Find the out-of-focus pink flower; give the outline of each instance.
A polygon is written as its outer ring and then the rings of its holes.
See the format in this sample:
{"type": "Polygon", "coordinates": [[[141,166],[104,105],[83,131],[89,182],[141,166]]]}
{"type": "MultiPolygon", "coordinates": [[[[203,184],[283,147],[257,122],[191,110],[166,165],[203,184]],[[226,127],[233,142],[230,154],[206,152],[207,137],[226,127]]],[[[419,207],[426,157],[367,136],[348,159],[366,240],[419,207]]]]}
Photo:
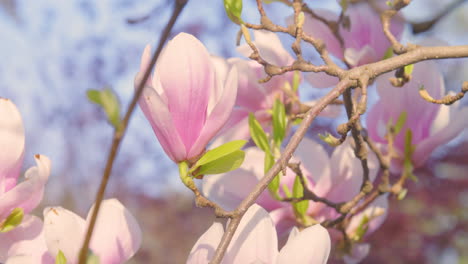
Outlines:
{"type": "Polygon", "coordinates": [[[21,224],[7,233],[1,234],[0,243],[0,262],[8,264],[50,264],[54,263],[54,258],[47,252],[47,248],[44,237],[43,230],[43,223],[38,217],[31,215],[25,215],[21,224]]]}
{"type": "Polygon", "coordinates": [[[38,205],[42,199],[44,188],[50,173],[50,161],[46,156],[40,155],[35,155],[35,159],[37,166],[28,169],[25,174],[25,180],[18,184],[17,183],[23,159],[25,141],[23,123],[19,112],[14,104],[9,99],[0,98],[0,195],[0,222],[4,220],[15,208],[22,208],[24,213],[28,213],[38,205]]]}
{"type": "Polygon", "coordinates": [[[370,137],[375,141],[381,143],[387,143],[385,138],[386,130],[386,126],[391,119],[395,123],[402,112],[406,112],[407,116],[406,122],[401,132],[397,135],[394,143],[394,147],[400,157],[392,166],[393,170],[398,170],[401,166],[401,162],[404,156],[405,136],[407,129],[411,130],[412,134],[412,145],[415,145],[415,149],[412,155],[412,159],[414,167],[419,167],[423,165],[430,156],[434,149],[447,143],[459,134],[462,130],[468,126],[468,107],[461,108],[457,103],[451,106],[433,104],[426,101],[419,95],[419,89],[422,85],[433,98],[441,98],[445,93],[445,88],[442,76],[434,62],[427,61],[415,64],[412,74],[412,80],[399,89],[392,86],[388,80],[392,75],[392,73],[385,74],[377,79],[377,90],[380,98],[374,106],[370,109],[367,120],[367,125],[370,137]]]}
{"type": "MultiPolygon", "coordinates": [[[[69,264],[77,263],[77,257],[83,241],[87,224],[91,216],[92,208],[90,211],[86,221],[72,212],[60,207],[49,207],[44,210],[44,224],[37,218],[30,216],[32,220],[26,222],[19,226],[17,231],[14,235],[20,237],[19,241],[12,245],[8,253],[8,259],[7,263],[13,263],[36,264],[46,264],[53,263],[59,251],[62,251],[66,258],[69,264]]],[[[94,254],[98,256],[101,264],[112,264],[123,263],[132,257],[140,247],[141,243],[141,231],[136,220],[124,206],[117,199],[111,199],[103,201],[91,241],[90,248],[94,254]]]]}
{"type": "MultiPolygon", "coordinates": [[[[283,75],[275,76],[266,83],[259,83],[258,81],[266,77],[263,66],[254,61],[237,58],[231,58],[227,60],[217,57],[213,57],[217,72],[220,79],[224,79],[229,68],[237,68],[238,72],[238,86],[236,103],[225,130],[223,130],[219,142],[224,143],[236,139],[247,139],[250,137],[247,117],[249,113],[254,113],[259,122],[265,125],[271,120],[271,114],[267,111],[272,109],[274,101],[279,98],[285,104],[287,97],[283,90],[286,82],[292,83],[293,79],[293,73],[289,72],[283,75]]],[[[259,50],[262,57],[271,64],[282,66],[290,65],[294,60],[290,54],[284,48],[281,42],[275,33],[271,32],[256,30],[254,34],[255,39],[254,43],[259,50]]],[[[247,57],[253,52],[247,43],[238,47],[238,52],[247,57]]]]}
{"type": "MultiPolygon", "coordinates": [[[[149,121],[165,152],[173,161],[178,162],[194,158],[202,154],[207,144],[223,126],[229,118],[236,99],[237,87],[237,73],[235,69],[228,72],[226,79],[222,81],[217,77],[214,66],[206,49],[201,42],[191,35],[184,33],[180,33],[169,42],[163,51],[156,66],[154,74],[147,82],[139,103],[146,117],[149,121]]],[[[140,71],[135,78],[135,87],[140,83],[144,73],[149,64],[151,57],[150,47],[146,46],[142,57],[140,71]]]]}
{"type": "MultiPolygon", "coordinates": [[[[242,219],[235,233],[223,259],[222,263],[226,264],[243,263],[275,263],[279,264],[292,263],[302,264],[311,263],[317,264],[326,263],[329,255],[331,246],[330,237],[327,230],[318,224],[307,228],[301,232],[294,230],[290,235],[288,241],[278,254],[278,249],[277,236],[273,222],[268,213],[258,205],[255,204],[251,206],[242,219]],[[303,250],[305,246],[307,250],[303,250]]],[[[214,223],[199,239],[191,251],[187,263],[192,264],[206,264],[213,256],[216,248],[219,243],[224,232],[224,229],[221,223],[214,223]]]]}
{"type": "MultiPolygon", "coordinates": [[[[325,43],[328,51],[337,58],[345,61],[352,67],[358,66],[369,63],[381,60],[387,50],[391,45],[383,32],[381,21],[378,14],[367,4],[363,3],[349,6],[345,14],[349,16],[350,24],[350,28],[345,28],[342,23],[339,27],[339,33],[344,41],[343,44],[338,40],[326,24],[306,14],[304,26],[304,31],[308,34],[315,38],[322,39],[325,43]]],[[[316,88],[329,87],[337,83],[338,78],[322,73],[310,73],[305,78],[316,88]]],[[[403,31],[404,25],[402,21],[397,18],[392,20],[390,31],[399,39],[403,31]]],[[[315,12],[320,16],[333,21],[338,21],[338,15],[327,10],[321,10],[319,9],[315,12]]]]}
{"type": "MultiPolygon", "coordinates": [[[[307,177],[308,188],[319,196],[337,203],[349,201],[359,193],[363,175],[362,165],[355,155],[348,140],[336,148],[330,158],[322,146],[312,140],[304,138],[296,151],[292,160],[294,162],[300,161],[303,174],[307,177]]],[[[234,209],[247,195],[264,175],[262,162],[257,162],[264,160],[264,153],[256,148],[247,148],[246,153],[246,158],[240,169],[225,174],[208,176],[203,179],[203,193],[217,203],[228,209],[234,209]]],[[[270,212],[272,218],[276,226],[280,240],[296,225],[295,215],[290,203],[280,202],[271,197],[268,191],[264,191],[259,197],[256,202],[270,212]]],[[[387,196],[378,199],[361,213],[353,217],[350,227],[347,231],[350,235],[354,233],[357,226],[365,215],[370,219],[367,234],[373,233],[386,219],[387,196]],[[378,215],[374,214],[375,210],[379,211],[378,215]]],[[[321,203],[310,201],[307,214],[318,221],[337,218],[339,214],[332,208],[328,207],[321,203]]],[[[370,153],[368,159],[371,182],[376,178],[378,170],[378,163],[375,156],[370,153]]],[[[287,169],[286,175],[281,178],[280,184],[285,185],[292,191],[295,174],[287,169]]]]}

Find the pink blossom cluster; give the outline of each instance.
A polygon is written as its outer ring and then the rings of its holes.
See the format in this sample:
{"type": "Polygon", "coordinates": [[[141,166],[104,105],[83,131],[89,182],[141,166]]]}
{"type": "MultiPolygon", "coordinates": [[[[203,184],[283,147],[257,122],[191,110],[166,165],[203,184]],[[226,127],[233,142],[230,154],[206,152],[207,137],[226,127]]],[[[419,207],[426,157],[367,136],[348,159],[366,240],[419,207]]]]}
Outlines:
{"type": "MultiPolygon", "coordinates": [[[[43,213],[43,220],[29,213],[42,201],[45,185],[51,172],[51,161],[45,155],[35,155],[36,166],[27,170],[24,176],[25,180],[18,182],[21,166],[23,162],[25,143],[24,129],[20,113],[12,101],[0,97],[0,172],[0,241],[0,262],[11,264],[53,264],[60,251],[64,255],[68,264],[77,263],[77,255],[80,249],[86,230],[88,221],[72,212],[61,207],[47,207],[43,213]],[[10,225],[12,213],[20,209],[23,215],[18,222],[14,223],[12,228],[5,229],[10,225]]],[[[97,222],[97,226],[91,241],[90,249],[102,264],[113,264],[122,263],[132,257],[141,245],[141,232],[136,220],[126,208],[116,199],[104,200],[97,222]]]]}
{"type": "MultiPolygon", "coordinates": [[[[272,131],[272,103],[278,99],[285,105],[299,99],[297,91],[285,91],[293,82],[293,73],[275,76],[267,83],[257,82],[266,76],[261,65],[254,61],[238,58],[225,59],[210,55],[201,42],[189,34],[181,33],[168,43],[145,89],[140,105],[167,155],[176,163],[187,161],[192,164],[209,148],[233,140],[250,138],[248,115],[252,113],[268,134],[272,131]]],[[[304,222],[300,223],[290,203],[283,202],[265,190],[241,221],[222,263],[326,263],[330,250],[330,242],[339,243],[340,234],[327,230],[317,223],[338,218],[339,212],[323,203],[310,201],[306,214],[309,223],[304,227],[304,222]],[[299,232],[296,226],[305,228],[299,232]],[[282,247],[278,252],[278,240],[282,247]]],[[[457,135],[467,126],[467,119],[459,118],[467,113],[467,108],[441,106],[429,103],[420,97],[418,90],[422,85],[433,97],[441,97],[445,92],[443,77],[434,62],[425,62],[415,65],[411,80],[400,88],[393,87],[389,81],[391,72],[380,77],[374,82],[380,99],[367,112],[366,126],[370,138],[378,143],[383,152],[387,152],[388,128],[404,111],[408,115],[402,131],[411,131],[413,135],[411,144],[414,149],[410,158],[415,168],[420,167],[429,159],[433,149],[445,144],[457,135]],[[450,122],[455,119],[464,121],[450,122]]],[[[309,189],[319,196],[335,203],[348,202],[359,193],[364,175],[361,163],[355,156],[353,149],[354,142],[349,139],[329,153],[322,145],[312,139],[304,138],[291,161],[300,163],[309,189]]],[[[314,37],[322,39],[331,54],[349,67],[354,67],[382,60],[392,46],[384,34],[379,16],[366,4],[357,4],[349,7],[346,13],[349,19],[349,26],[341,25],[338,31],[343,42],[338,39],[325,24],[309,16],[305,18],[304,31],[314,37]]],[[[202,187],[204,195],[228,210],[235,209],[264,175],[265,152],[256,147],[252,146],[245,149],[245,160],[239,169],[221,174],[204,176],[202,187]]],[[[371,247],[365,242],[367,237],[383,223],[387,215],[388,197],[383,195],[352,217],[345,231],[348,237],[355,238],[354,244],[343,253],[345,263],[358,263],[367,255],[371,247]],[[365,234],[359,234],[365,228],[365,234]]],[[[274,33],[254,30],[254,42],[263,59],[274,65],[288,66],[295,61],[274,33]]],[[[223,224],[215,222],[200,238],[192,249],[187,263],[209,263],[224,232],[223,224]]],[[[402,168],[405,149],[405,133],[399,133],[395,138],[392,160],[392,172],[398,173],[402,168]]],[[[315,87],[328,87],[336,83],[336,79],[321,74],[311,73],[304,77],[315,87]]],[[[292,190],[296,174],[289,168],[281,178],[279,196],[287,197],[286,189],[292,190]]],[[[368,156],[369,176],[371,181],[378,185],[379,165],[372,151],[368,156]]],[[[134,84],[141,82],[141,77],[149,62],[150,55],[148,46],[143,55],[140,71],[134,84]]],[[[396,18],[390,30],[397,38],[401,37],[405,25],[396,18]]],[[[337,19],[337,15],[325,10],[317,10],[317,14],[328,19],[337,19]]],[[[237,49],[241,55],[248,56],[252,51],[248,45],[242,45],[237,49]]],[[[290,111],[294,112],[296,107],[293,102],[290,111]]]]}

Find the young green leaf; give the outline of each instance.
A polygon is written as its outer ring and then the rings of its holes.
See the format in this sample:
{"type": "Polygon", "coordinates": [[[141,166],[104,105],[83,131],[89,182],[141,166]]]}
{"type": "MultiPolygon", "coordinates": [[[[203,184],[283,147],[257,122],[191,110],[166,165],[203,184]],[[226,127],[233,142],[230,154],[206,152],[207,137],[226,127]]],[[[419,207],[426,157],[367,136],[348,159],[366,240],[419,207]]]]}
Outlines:
{"type": "Polygon", "coordinates": [[[233,152],[241,149],[247,142],[246,140],[236,140],[224,144],[205,153],[196,163],[194,167],[196,168],[197,167],[206,164],[222,157],[228,155],[233,152]]]}
{"type": "Polygon", "coordinates": [[[279,146],[280,146],[285,136],[286,132],[287,121],[284,104],[279,100],[277,98],[274,103],[273,110],[272,120],[273,126],[273,135],[274,141],[278,147],[279,146]]]}
{"type": "Polygon", "coordinates": [[[252,113],[250,113],[249,116],[249,126],[250,134],[253,140],[257,146],[261,149],[266,152],[270,152],[270,145],[269,145],[267,136],[265,132],[260,124],[252,113]]]}
{"type": "MultiPolygon", "coordinates": [[[[304,200],[299,202],[293,203],[293,208],[297,215],[298,215],[302,217],[306,214],[309,204],[309,200],[304,200]]],[[[304,189],[299,176],[296,176],[293,186],[293,191],[292,196],[295,198],[299,198],[303,197],[304,189]]]]}
{"type": "Polygon", "coordinates": [[[291,198],[292,196],[291,191],[289,189],[287,185],[283,184],[282,187],[284,195],[288,198],[291,198]]]}
{"type": "Polygon", "coordinates": [[[67,260],[64,254],[60,249],[57,255],[55,260],[55,264],[66,264],[67,262],[67,260]]]}
{"type": "Polygon", "coordinates": [[[86,259],[86,264],[100,264],[100,261],[98,256],[96,255],[90,250],[90,252],[88,254],[87,261],[86,259]]]}
{"type": "Polygon", "coordinates": [[[294,71],[292,84],[292,88],[295,93],[298,90],[300,82],[300,72],[298,71],[294,71]]]}
{"type": "Polygon", "coordinates": [[[382,59],[383,60],[390,58],[393,56],[393,47],[389,47],[386,51],[382,59]]]}
{"type": "Polygon", "coordinates": [[[364,215],[360,223],[355,232],[353,239],[356,241],[361,241],[364,236],[367,232],[369,227],[369,222],[370,220],[368,216],[366,215],[364,215]]]}
{"type": "Polygon", "coordinates": [[[411,75],[412,72],[414,68],[414,64],[409,64],[411,65],[406,65],[404,68],[404,72],[407,76],[411,75]]]}
{"type": "Polygon", "coordinates": [[[16,208],[12,210],[12,211],[7,217],[0,225],[0,233],[4,233],[10,231],[20,224],[21,224],[24,214],[24,212],[22,208],[16,208]]]}
{"type": "Polygon", "coordinates": [[[413,174],[414,167],[412,163],[412,155],[414,151],[414,147],[412,144],[412,130],[408,129],[405,135],[404,157],[403,165],[404,167],[404,173],[406,174],[408,178],[413,180],[414,181],[418,181],[417,177],[413,174]]]}
{"type": "Polygon", "coordinates": [[[407,113],[406,111],[402,111],[398,118],[396,124],[395,122],[394,131],[395,135],[399,133],[405,124],[407,119],[407,113]]]}
{"type": "Polygon", "coordinates": [[[318,135],[320,139],[329,145],[333,147],[339,146],[342,142],[337,138],[336,138],[330,134],[329,133],[325,133],[325,135],[320,134],[318,135]]]}
{"type": "Polygon", "coordinates": [[[236,169],[240,167],[243,161],[245,156],[245,152],[241,150],[237,150],[212,161],[204,164],[198,167],[198,168],[195,172],[195,176],[210,174],[216,174],[225,173],[236,169]]]}
{"type": "Polygon", "coordinates": [[[405,198],[408,191],[409,190],[405,188],[403,189],[398,193],[397,198],[399,200],[403,200],[405,198]]]}
{"type": "Polygon", "coordinates": [[[242,24],[243,22],[241,18],[241,16],[243,5],[242,0],[224,0],[224,4],[225,10],[228,16],[231,20],[232,21],[237,24],[242,24]]]}
{"type": "Polygon", "coordinates": [[[116,128],[118,128],[120,121],[120,105],[117,96],[111,89],[107,88],[103,90],[94,90],[92,89],[87,91],[87,96],[90,101],[102,107],[106,114],[109,122],[116,128]]]}
{"type": "Polygon", "coordinates": [[[277,174],[269,184],[268,187],[268,189],[270,193],[273,198],[279,200],[280,198],[278,192],[280,184],[280,174],[277,174]]]}

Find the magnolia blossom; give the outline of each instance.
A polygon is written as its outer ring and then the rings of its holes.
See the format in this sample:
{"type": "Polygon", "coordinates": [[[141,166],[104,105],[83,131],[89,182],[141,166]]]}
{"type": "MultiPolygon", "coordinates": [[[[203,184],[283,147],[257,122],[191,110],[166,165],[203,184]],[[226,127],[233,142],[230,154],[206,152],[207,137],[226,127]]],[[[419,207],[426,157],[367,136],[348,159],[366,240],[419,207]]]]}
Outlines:
{"type": "Polygon", "coordinates": [[[458,135],[462,130],[468,126],[468,107],[461,107],[456,103],[450,106],[434,104],[427,102],[420,96],[418,90],[422,85],[430,95],[435,98],[440,98],[445,95],[445,88],[442,76],[434,62],[428,61],[415,64],[412,74],[412,79],[402,87],[398,88],[393,87],[388,80],[393,75],[390,73],[386,74],[377,79],[377,90],[380,98],[368,113],[367,124],[369,135],[374,141],[381,143],[387,143],[385,136],[387,132],[386,127],[391,120],[394,124],[402,113],[406,113],[407,117],[403,130],[395,137],[394,148],[399,157],[391,168],[398,171],[404,156],[406,131],[411,129],[412,135],[412,140],[411,144],[416,147],[411,157],[415,167],[419,167],[423,165],[437,147],[447,143],[458,135]],[[393,100],[385,100],[391,98],[393,100]]]}
{"type": "MultiPolygon", "coordinates": [[[[322,146],[310,139],[304,138],[292,158],[292,162],[301,162],[301,169],[307,180],[308,188],[318,195],[334,202],[347,202],[359,193],[363,174],[362,165],[355,155],[349,139],[336,148],[330,158],[322,146]]],[[[234,210],[264,175],[263,166],[264,153],[257,148],[247,148],[245,160],[240,169],[219,175],[211,175],[203,179],[203,191],[205,195],[225,208],[234,210]]],[[[280,238],[284,237],[296,224],[295,214],[290,204],[275,200],[266,190],[259,197],[256,202],[269,211],[278,231],[280,238]]],[[[386,217],[386,209],[388,205],[386,196],[382,196],[373,203],[364,211],[353,217],[351,223],[346,231],[350,236],[354,234],[363,217],[367,217],[369,221],[367,234],[371,233],[381,225],[386,217]]],[[[328,207],[323,204],[310,201],[307,214],[318,221],[337,218],[339,214],[332,208],[328,207]]],[[[369,153],[368,162],[370,173],[369,177],[373,181],[376,177],[378,170],[378,163],[375,156],[369,153]]],[[[292,190],[295,174],[288,169],[286,175],[281,178],[280,183],[292,190]]],[[[286,195],[280,191],[281,197],[286,195]]],[[[367,254],[360,257],[365,257],[367,254]]]]}
{"type": "MultiPolygon", "coordinates": [[[[271,114],[267,111],[271,110],[276,99],[280,99],[284,104],[288,101],[284,91],[285,84],[293,82],[293,73],[289,72],[279,76],[275,76],[266,83],[259,83],[258,81],[266,77],[263,66],[252,60],[248,60],[237,58],[231,58],[227,60],[217,57],[213,57],[217,72],[221,79],[224,79],[229,69],[233,68],[237,68],[238,73],[238,86],[236,103],[228,123],[221,136],[217,142],[224,143],[236,139],[246,139],[250,137],[247,117],[249,113],[254,113],[259,122],[266,125],[271,119],[271,114]]],[[[253,41],[263,58],[270,63],[280,66],[290,65],[294,60],[290,54],[285,50],[276,34],[272,32],[256,30],[254,33],[255,41],[253,41]]],[[[245,44],[238,47],[237,51],[241,54],[247,57],[252,53],[251,47],[245,44]]]]}
{"type": "MultiPolygon", "coordinates": [[[[180,33],[169,42],[161,54],[152,77],[146,82],[146,86],[139,102],[140,106],[151,125],[165,152],[173,161],[178,162],[195,158],[203,152],[208,143],[223,126],[229,118],[236,99],[237,85],[237,74],[235,69],[230,70],[225,80],[220,80],[215,73],[215,68],[206,49],[201,42],[191,35],[184,33],[180,33]]],[[[140,70],[135,79],[135,88],[140,83],[144,73],[148,66],[151,59],[150,46],[147,46],[143,53],[140,70]]]]}
{"type": "MultiPolygon", "coordinates": [[[[387,38],[383,33],[382,24],[378,13],[367,4],[363,3],[349,6],[345,13],[349,18],[349,26],[341,22],[338,32],[343,40],[343,44],[339,41],[326,24],[306,14],[304,26],[304,31],[308,34],[315,38],[321,39],[325,42],[327,50],[338,59],[343,60],[350,66],[353,67],[381,60],[391,45],[387,38]]],[[[331,86],[336,83],[338,79],[323,73],[311,73],[306,76],[307,80],[314,86],[318,88],[327,87],[331,86]]],[[[399,39],[403,30],[404,26],[403,22],[396,17],[392,21],[390,29],[396,38],[399,39]]],[[[330,11],[317,9],[316,13],[320,16],[332,21],[338,21],[338,15],[330,11]]]]}
{"type": "MultiPolygon", "coordinates": [[[[91,216],[92,208],[89,212],[86,221],[74,213],[61,207],[49,207],[44,210],[44,223],[36,217],[32,216],[28,216],[28,220],[18,227],[13,235],[22,238],[17,242],[11,245],[7,255],[8,259],[6,263],[39,264],[46,264],[53,263],[60,250],[67,259],[68,264],[77,263],[77,257],[91,216]]],[[[103,200],[90,245],[91,252],[98,257],[101,264],[112,264],[123,263],[132,257],[140,247],[141,243],[141,231],[136,220],[126,208],[117,199],[103,200]]]]}
{"type": "MultiPolygon", "coordinates": [[[[40,155],[35,155],[35,159],[37,166],[28,169],[25,174],[25,180],[19,183],[18,182],[21,166],[23,161],[25,142],[24,129],[20,113],[14,104],[9,99],[0,98],[0,196],[0,223],[16,208],[22,208],[24,213],[28,213],[38,205],[42,199],[44,188],[50,173],[50,161],[46,156],[40,155]]],[[[0,243],[3,236],[0,234],[0,243]]]]}
{"type": "MultiPolygon", "coordinates": [[[[315,225],[307,228],[300,232],[296,229],[292,231],[287,242],[278,253],[278,247],[277,236],[274,224],[268,213],[258,205],[254,204],[248,210],[242,219],[236,231],[221,263],[227,264],[242,263],[266,263],[271,264],[275,263],[282,264],[291,263],[304,264],[313,263],[315,264],[326,263],[330,252],[331,244],[330,237],[326,229],[319,225],[315,225]]],[[[206,264],[211,260],[224,232],[223,224],[215,222],[199,239],[191,251],[187,263],[190,264],[206,264]]]]}

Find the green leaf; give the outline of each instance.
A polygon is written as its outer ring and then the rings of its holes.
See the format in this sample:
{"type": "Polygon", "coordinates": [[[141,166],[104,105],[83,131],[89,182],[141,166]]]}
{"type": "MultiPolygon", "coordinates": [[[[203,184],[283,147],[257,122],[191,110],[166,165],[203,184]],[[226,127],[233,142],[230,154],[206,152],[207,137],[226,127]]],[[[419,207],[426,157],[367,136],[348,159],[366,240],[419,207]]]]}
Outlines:
{"type": "Polygon", "coordinates": [[[277,174],[271,182],[269,183],[268,188],[269,191],[273,198],[279,200],[280,198],[278,192],[280,184],[280,174],[277,174]]]}
{"type": "Polygon", "coordinates": [[[287,198],[291,198],[292,196],[291,192],[286,184],[283,184],[282,186],[283,192],[287,198]]]}
{"type": "MultiPolygon", "coordinates": [[[[297,198],[303,198],[304,188],[298,175],[297,174],[293,185],[293,190],[292,197],[297,198]]],[[[309,205],[309,201],[308,200],[304,200],[299,202],[293,203],[293,208],[296,213],[297,214],[302,217],[306,214],[309,205]]]]}
{"type": "Polygon", "coordinates": [[[341,6],[342,10],[342,12],[346,12],[347,8],[348,8],[348,4],[347,0],[340,0],[339,5],[341,6]]]}
{"type": "Polygon", "coordinates": [[[278,147],[279,146],[280,146],[285,136],[286,132],[287,121],[284,104],[280,101],[281,100],[276,99],[273,106],[273,113],[272,117],[273,129],[273,135],[274,141],[278,147]]]}
{"type": "Polygon", "coordinates": [[[369,222],[370,220],[368,216],[366,215],[364,215],[360,223],[355,232],[354,239],[355,241],[359,241],[362,240],[362,239],[367,232],[369,227],[369,222]]]}
{"type": "Polygon", "coordinates": [[[386,51],[382,59],[383,60],[390,58],[393,56],[393,48],[391,47],[389,47],[386,51]]]}
{"type": "Polygon", "coordinates": [[[292,84],[292,88],[294,92],[297,92],[300,82],[300,72],[298,71],[294,71],[292,84]]]}
{"type": "Polygon", "coordinates": [[[120,123],[120,104],[116,95],[111,89],[107,88],[102,90],[95,90],[91,89],[87,91],[87,96],[90,101],[102,107],[106,114],[109,122],[116,128],[118,128],[120,123]]]}
{"type": "Polygon", "coordinates": [[[252,113],[249,113],[249,124],[250,134],[253,140],[257,146],[261,149],[266,152],[270,152],[270,145],[269,145],[267,136],[265,132],[260,124],[252,113]]]}
{"type": "Polygon", "coordinates": [[[224,144],[214,149],[210,150],[203,155],[196,163],[194,167],[198,167],[205,164],[209,163],[215,160],[230,154],[231,153],[241,149],[247,142],[246,140],[236,140],[224,144]]]}
{"type": "Polygon", "coordinates": [[[319,138],[329,145],[333,147],[339,146],[341,143],[341,141],[337,138],[336,138],[330,134],[329,133],[325,133],[325,135],[319,134],[319,138]]]}
{"type": "Polygon", "coordinates": [[[243,24],[243,22],[241,18],[241,16],[243,5],[242,0],[224,0],[224,4],[225,10],[228,16],[231,20],[232,21],[237,24],[243,24]]]}
{"type": "Polygon", "coordinates": [[[409,76],[409,74],[410,76],[414,68],[414,64],[409,64],[411,65],[406,65],[404,68],[404,73],[409,76]]]}
{"type": "Polygon", "coordinates": [[[414,147],[412,144],[412,132],[409,128],[406,132],[405,136],[404,155],[403,167],[404,171],[409,179],[416,181],[418,180],[416,176],[413,173],[414,167],[412,163],[412,155],[414,151],[414,147]]]}
{"type": "Polygon", "coordinates": [[[21,224],[24,214],[24,212],[22,208],[16,208],[14,209],[13,209],[6,219],[0,225],[0,233],[5,233],[12,230],[13,229],[20,224],[21,224]]]}
{"type": "Polygon", "coordinates": [[[90,250],[88,254],[87,261],[86,259],[86,264],[100,264],[100,261],[98,256],[96,255],[90,250]]]}
{"type": "Polygon", "coordinates": [[[245,156],[245,152],[241,150],[237,150],[232,152],[217,159],[202,165],[195,171],[195,176],[201,175],[212,174],[216,174],[225,173],[236,169],[240,167],[243,161],[245,156]]]}
{"type": "Polygon", "coordinates": [[[399,200],[403,200],[405,198],[408,191],[409,190],[405,188],[403,189],[398,193],[397,198],[399,200]]]}
{"type": "Polygon", "coordinates": [[[406,111],[402,111],[398,118],[396,124],[395,122],[394,130],[395,134],[398,134],[401,130],[405,124],[407,119],[407,113],[406,111]]]}
{"type": "Polygon", "coordinates": [[[67,260],[64,254],[60,249],[57,255],[55,260],[55,264],[66,264],[67,262],[67,260]]]}

